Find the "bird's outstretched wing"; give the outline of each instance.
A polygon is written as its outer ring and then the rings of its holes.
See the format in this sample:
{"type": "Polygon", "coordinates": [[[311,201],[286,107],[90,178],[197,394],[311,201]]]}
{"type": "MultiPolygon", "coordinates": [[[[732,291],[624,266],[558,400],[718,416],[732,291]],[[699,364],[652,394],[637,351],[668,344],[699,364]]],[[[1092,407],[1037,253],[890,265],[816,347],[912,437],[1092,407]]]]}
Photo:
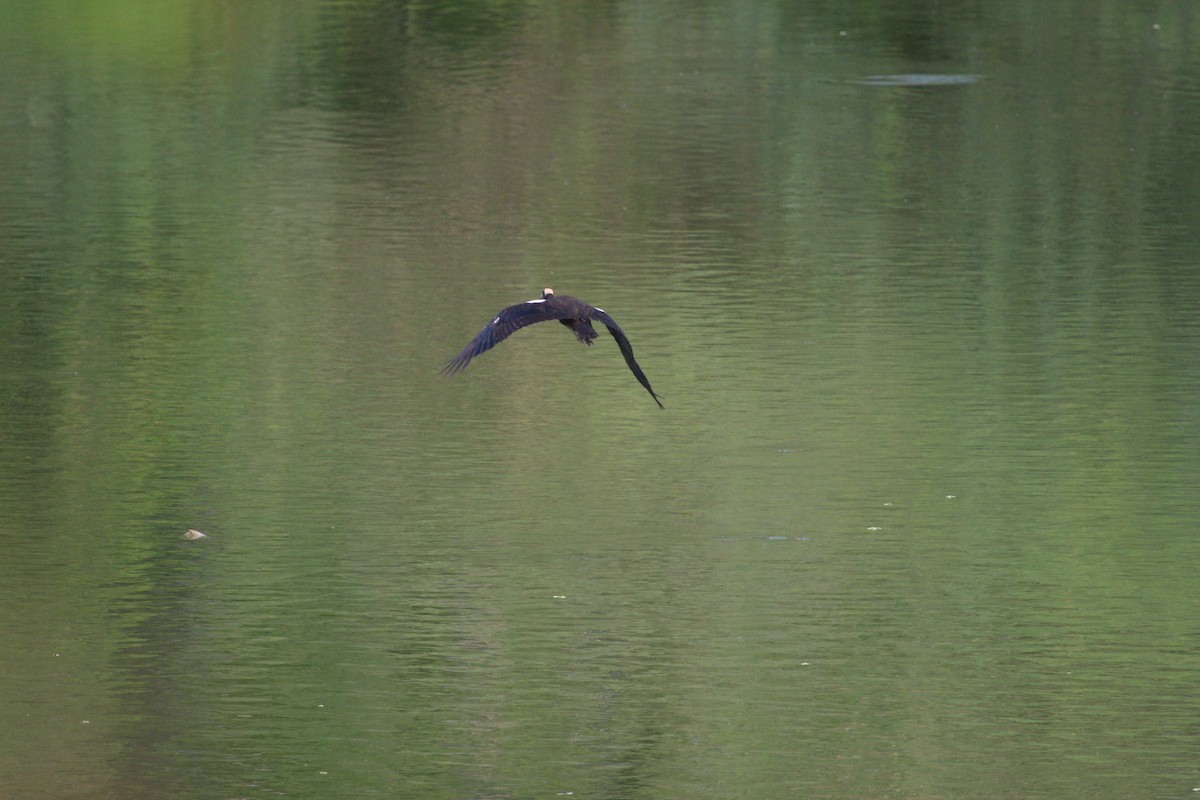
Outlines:
{"type": "Polygon", "coordinates": [[[479,332],[463,350],[443,367],[442,373],[453,374],[465,369],[472,359],[495,346],[517,330],[537,322],[560,319],[562,314],[543,299],[535,299],[503,309],[479,332]]]}
{"type": "Polygon", "coordinates": [[[595,318],[604,324],[615,339],[622,354],[628,366],[637,379],[651,395],[661,410],[664,408],[659,396],[655,392],[634,357],[632,347],[628,339],[616,322],[604,311],[596,309],[594,314],[595,318]]]}

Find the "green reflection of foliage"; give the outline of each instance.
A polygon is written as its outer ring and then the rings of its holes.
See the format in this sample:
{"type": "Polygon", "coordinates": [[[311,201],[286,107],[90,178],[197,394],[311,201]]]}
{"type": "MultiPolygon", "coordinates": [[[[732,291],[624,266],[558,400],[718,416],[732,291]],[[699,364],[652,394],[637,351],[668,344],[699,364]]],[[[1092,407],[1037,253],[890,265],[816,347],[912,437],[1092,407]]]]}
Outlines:
{"type": "Polygon", "coordinates": [[[139,64],[148,68],[170,68],[181,64],[192,43],[198,4],[187,0],[95,0],[91,2],[54,2],[26,4],[13,12],[17,19],[10,19],[6,24],[37,30],[46,45],[57,48],[65,55],[99,63],[122,61],[139,64]]]}

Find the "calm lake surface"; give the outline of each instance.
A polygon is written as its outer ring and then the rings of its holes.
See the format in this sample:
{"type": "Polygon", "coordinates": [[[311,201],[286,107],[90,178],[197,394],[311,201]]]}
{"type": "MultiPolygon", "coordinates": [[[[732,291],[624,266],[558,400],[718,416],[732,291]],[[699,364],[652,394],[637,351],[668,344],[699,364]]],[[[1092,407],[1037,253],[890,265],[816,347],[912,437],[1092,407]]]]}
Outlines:
{"type": "Polygon", "coordinates": [[[1193,2],[941,3],[215,3],[14,3],[0,35],[0,797],[17,799],[266,798],[1195,798],[1200,784],[1200,11],[1193,2]],[[665,411],[637,384],[607,333],[588,350],[555,323],[524,329],[453,378],[438,371],[500,308],[537,296],[545,285],[608,309],[628,335],[665,411]]]}

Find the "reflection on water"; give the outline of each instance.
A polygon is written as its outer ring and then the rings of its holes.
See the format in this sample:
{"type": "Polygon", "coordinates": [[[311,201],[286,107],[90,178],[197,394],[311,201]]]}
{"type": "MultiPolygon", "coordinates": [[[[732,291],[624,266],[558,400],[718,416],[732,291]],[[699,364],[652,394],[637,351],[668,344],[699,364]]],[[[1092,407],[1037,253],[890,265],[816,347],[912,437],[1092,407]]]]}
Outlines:
{"type": "Polygon", "coordinates": [[[869,75],[859,82],[864,85],[905,87],[906,86],[919,87],[926,86],[951,86],[971,84],[977,82],[981,77],[977,75],[933,74],[895,74],[891,75],[869,75]]]}
{"type": "Polygon", "coordinates": [[[1021,6],[913,16],[881,3],[846,16],[763,8],[733,13],[623,3],[601,9],[512,6],[381,9],[315,4],[222,12],[186,4],[150,19],[81,14],[59,22],[26,8],[2,32],[0,206],[0,582],[6,678],[1,689],[0,793],[7,797],[370,797],[1189,796],[1196,785],[1195,508],[1200,285],[1195,210],[1195,59],[1182,9],[1072,3],[1068,25],[1021,6]],[[668,409],[650,404],[607,337],[590,350],[545,325],[521,331],[453,381],[437,372],[490,313],[547,285],[614,310],[668,409]]]}

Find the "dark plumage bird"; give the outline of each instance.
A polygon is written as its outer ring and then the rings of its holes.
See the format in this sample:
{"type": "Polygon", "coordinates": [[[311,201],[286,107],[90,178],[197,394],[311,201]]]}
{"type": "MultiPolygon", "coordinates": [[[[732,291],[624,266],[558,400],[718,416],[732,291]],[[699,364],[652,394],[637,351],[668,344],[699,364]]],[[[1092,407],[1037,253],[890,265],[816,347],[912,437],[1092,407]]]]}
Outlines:
{"type": "Polygon", "coordinates": [[[608,313],[576,298],[568,296],[555,296],[551,288],[545,288],[541,298],[508,307],[497,314],[464,349],[443,368],[444,373],[453,374],[465,369],[472,359],[492,348],[520,328],[542,321],[557,320],[572,330],[579,341],[590,346],[599,335],[591,324],[593,320],[603,323],[616,340],[619,348],[633,374],[652,396],[660,408],[664,407],[634,357],[630,342],[621,329],[608,313]]]}

